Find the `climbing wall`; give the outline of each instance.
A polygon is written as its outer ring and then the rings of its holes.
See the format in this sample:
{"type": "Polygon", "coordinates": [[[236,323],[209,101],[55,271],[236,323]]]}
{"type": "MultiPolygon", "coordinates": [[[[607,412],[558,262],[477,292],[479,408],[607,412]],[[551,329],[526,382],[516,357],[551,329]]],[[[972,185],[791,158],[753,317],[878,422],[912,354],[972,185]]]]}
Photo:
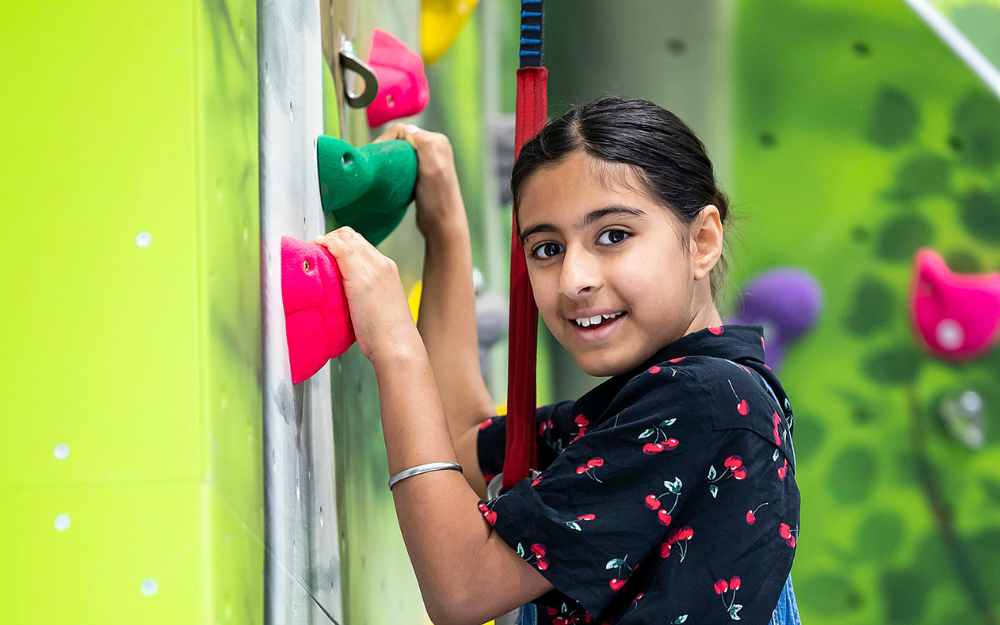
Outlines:
{"type": "Polygon", "coordinates": [[[142,3],[121,0],[101,3],[3,3],[0,7],[0,98],[4,109],[0,121],[0,250],[0,355],[0,520],[0,623],[262,623],[264,543],[261,432],[256,14],[253,1],[196,2],[188,0],[142,3]]]}
{"type": "MultiPolygon", "coordinates": [[[[957,272],[1000,270],[1000,102],[903,2],[745,0],[738,5],[734,56],[736,108],[733,200],[742,215],[733,284],[764,268],[792,263],[816,275],[825,293],[826,309],[815,331],[790,351],[781,376],[796,408],[795,440],[804,512],[793,575],[804,622],[819,623],[997,624],[1000,610],[1000,355],[995,351],[967,365],[950,365],[925,354],[916,344],[909,325],[906,302],[913,252],[920,246],[934,246],[957,272]]],[[[953,6],[955,21],[995,43],[1000,21],[996,6],[981,2],[953,6]]]]}
{"type": "MultiPolygon", "coordinates": [[[[387,487],[388,471],[380,418],[378,393],[373,369],[356,345],[331,363],[331,388],[338,506],[344,621],[353,625],[392,623],[422,625],[429,623],[399,529],[391,495],[387,487]]],[[[358,57],[367,60],[372,28],[378,27],[390,32],[414,50],[419,50],[419,3],[415,0],[355,0],[341,24],[352,40],[358,57]]],[[[404,287],[408,293],[422,276],[423,241],[416,229],[412,207],[395,232],[379,245],[379,249],[397,262],[404,287]]],[[[356,146],[369,144],[379,133],[369,129],[364,110],[344,107],[342,94],[337,93],[341,136],[356,146]]],[[[432,84],[431,98],[440,97],[432,84]]],[[[332,221],[327,221],[328,228],[336,227],[332,221]]]]}

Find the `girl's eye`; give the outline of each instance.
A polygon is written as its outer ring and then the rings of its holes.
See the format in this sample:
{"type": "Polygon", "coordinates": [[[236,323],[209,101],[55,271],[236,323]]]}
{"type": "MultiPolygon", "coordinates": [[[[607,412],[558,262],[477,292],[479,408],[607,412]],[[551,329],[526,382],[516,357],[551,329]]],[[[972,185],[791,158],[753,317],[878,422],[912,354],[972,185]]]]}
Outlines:
{"type": "Polygon", "coordinates": [[[601,234],[598,240],[599,243],[610,245],[614,245],[622,242],[630,235],[622,230],[612,229],[606,231],[601,234]]]}
{"type": "Polygon", "coordinates": [[[545,243],[535,248],[531,255],[540,259],[547,259],[561,252],[561,246],[554,243],[545,243]]]}

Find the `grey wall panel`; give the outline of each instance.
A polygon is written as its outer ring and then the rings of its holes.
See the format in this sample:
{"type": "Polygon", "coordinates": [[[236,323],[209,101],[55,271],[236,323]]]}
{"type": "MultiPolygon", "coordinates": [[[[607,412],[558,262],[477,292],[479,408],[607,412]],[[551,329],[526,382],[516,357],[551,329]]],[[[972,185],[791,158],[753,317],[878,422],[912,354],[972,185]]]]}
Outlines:
{"type": "Polygon", "coordinates": [[[324,223],[317,183],[315,140],[322,131],[322,59],[318,0],[269,0],[258,2],[261,236],[264,373],[265,515],[266,533],[265,614],[268,624],[292,624],[342,622],[335,488],[329,366],[296,387],[291,384],[280,285],[280,236],[285,235],[308,240],[324,232],[324,223]]]}

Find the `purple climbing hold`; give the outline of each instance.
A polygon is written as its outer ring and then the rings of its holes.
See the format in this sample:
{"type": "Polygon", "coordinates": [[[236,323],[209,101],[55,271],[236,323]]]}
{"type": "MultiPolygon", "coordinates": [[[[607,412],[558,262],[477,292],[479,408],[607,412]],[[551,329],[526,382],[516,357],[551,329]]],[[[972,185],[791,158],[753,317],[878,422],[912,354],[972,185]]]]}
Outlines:
{"type": "Polygon", "coordinates": [[[763,326],[766,345],[766,363],[773,369],[779,368],[789,347],[815,325],[822,309],[822,291],[818,282],[809,272],[793,267],[779,267],[756,275],[743,288],[740,300],[735,308],[736,315],[726,323],[759,325],[763,326]]]}

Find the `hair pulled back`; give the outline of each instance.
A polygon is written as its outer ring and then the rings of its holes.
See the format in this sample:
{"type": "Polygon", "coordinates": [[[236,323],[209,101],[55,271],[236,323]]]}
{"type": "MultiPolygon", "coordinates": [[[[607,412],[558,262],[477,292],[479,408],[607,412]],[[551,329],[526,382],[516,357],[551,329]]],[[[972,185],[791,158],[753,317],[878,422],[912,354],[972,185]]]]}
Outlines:
{"type": "MultiPolygon", "coordinates": [[[[725,194],[720,190],[704,145],[691,129],[674,114],[646,100],[605,97],[572,109],[559,118],[550,122],[534,137],[524,145],[513,167],[511,185],[515,212],[520,202],[520,195],[528,178],[541,167],[558,163],[574,152],[581,151],[603,162],[630,166],[647,194],[670,210],[682,224],[690,225],[704,207],[711,204],[718,208],[722,222],[726,223],[729,212],[729,203],[725,194]]],[[[723,256],[709,275],[713,296],[725,279],[727,264],[723,256]]]]}

